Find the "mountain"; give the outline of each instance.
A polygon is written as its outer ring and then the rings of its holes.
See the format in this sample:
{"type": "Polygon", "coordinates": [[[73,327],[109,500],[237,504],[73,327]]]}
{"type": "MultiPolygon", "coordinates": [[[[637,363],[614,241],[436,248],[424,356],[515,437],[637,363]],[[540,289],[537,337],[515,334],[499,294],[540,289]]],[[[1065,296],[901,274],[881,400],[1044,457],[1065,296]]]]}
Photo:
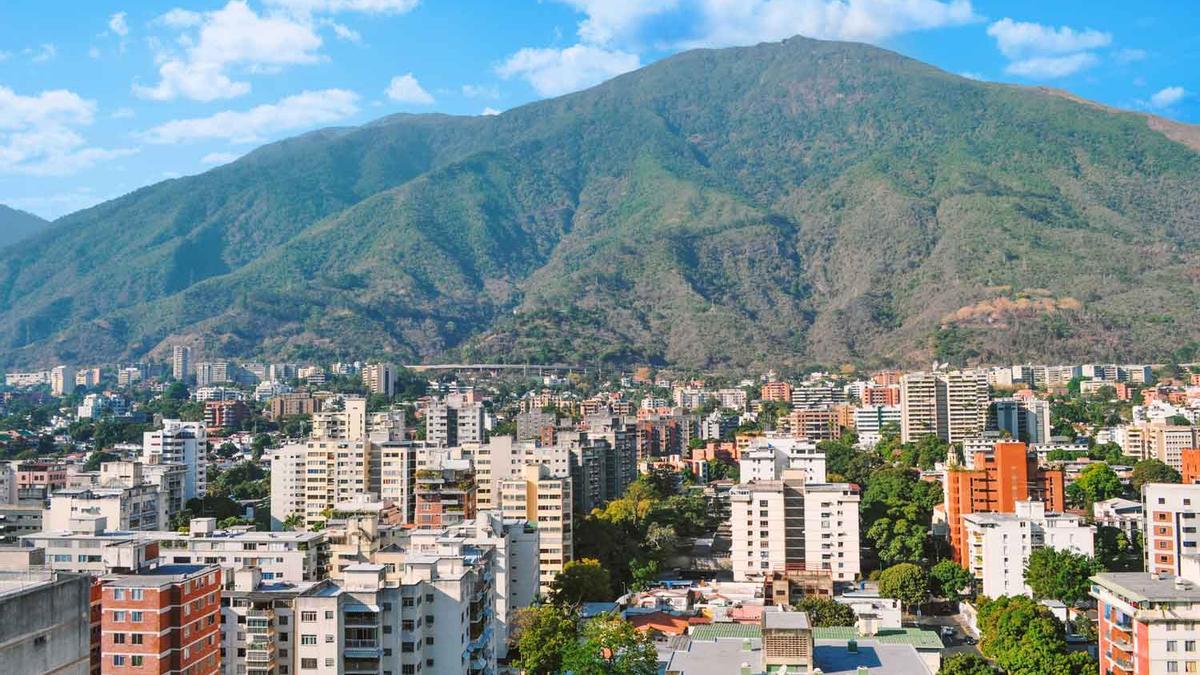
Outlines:
{"type": "Polygon", "coordinates": [[[47,221],[35,215],[0,204],[0,249],[27,238],[48,225],[47,221]]]}
{"type": "Polygon", "coordinates": [[[402,362],[448,359],[593,363],[662,363],[691,368],[845,362],[916,364],[937,358],[948,361],[1189,358],[1200,348],[1200,154],[1184,143],[1192,128],[1067,98],[1054,92],[968,80],[869,45],[795,39],[753,47],[685,52],[587,90],[487,117],[395,115],[361,127],[325,130],[261,148],[233,164],[152,186],[59,220],[17,250],[0,251],[0,359],[8,363],[135,358],[186,341],[211,355],[293,357],[390,355],[402,362]]]}

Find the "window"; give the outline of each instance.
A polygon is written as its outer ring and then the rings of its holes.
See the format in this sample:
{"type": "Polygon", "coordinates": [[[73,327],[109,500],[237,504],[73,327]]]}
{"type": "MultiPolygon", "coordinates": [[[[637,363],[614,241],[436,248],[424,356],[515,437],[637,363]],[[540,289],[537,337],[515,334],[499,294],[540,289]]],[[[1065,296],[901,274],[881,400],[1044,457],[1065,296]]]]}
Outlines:
{"type": "Polygon", "coordinates": [[[114,644],[124,644],[126,636],[122,633],[116,633],[112,635],[112,640],[114,644]]]}
{"type": "Polygon", "coordinates": [[[301,622],[315,622],[317,619],[317,613],[314,611],[305,611],[301,613],[301,622]]]}
{"type": "Polygon", "coordinates": [[[113,589],[113,600],[124,600],[125,590],[120,588],[115,588],[117,589],[113,589]]]}
{"type": "Polygon", "coordinates": [[[333,658],[326,658],[325,661],[325,665],[327,668],[331,668],[335,666],[335,659],[333,658]]]}
{"type": "Polygon", "coordinates": [[[1166,652],[1173,652],[1177,651],[1177,641],[1173,640],[1166,641],[1166,652]]]}
{"type": "Polygon", "coordinates": [[[328,611],[325,611],[325,619],[330,620],[334,618],[334,612],[330,610],[326,610],[328,611]]]}
{"type": "Polygon", "coordinates": [[[131,666],[135,667],[139,667],[143,665],[144,657],[140,655],[132,655],[131,658],[131,666]]]}
{"type": "Polygon", "coordinates": [[[143,644],[144,638],[143,634],[137,633],[133,633],[135,634],[131,634],[131,643],[139,645],[143,644]]]}
{"type": "Polygon", "coordinates": [[[317,668],[317,658],[302,658],[301,661],[300,668],[306,670],[312,670],[317,668]]]}
{"type": "Polygon", "coordinates": [[[131,611],[131,622],[142,622],[143,618],[143,611],[131,611]]]}
{"type": "Polygon", "coordinates": [[[113,614],[113,622],[124,622],[126,619],[126,612],[122,611],[115,611],[113,614]]]}
{"type": "Polygon", "coordinates": [[[143,589],[137,588],[139,589],[130,589],[130,599],[135,600],[143,600],[143,589]]]}
{"type": "Polygon", "coordinates": [[[125,655],[113,655],[113,666],[121,666],[125,665],[126,659],[125,655]]]}
{"type": "Polygon", "coordinates": [[[313,645],[317,644],[317,639],[315,634],[305,634],[301,636],[301,645],[313,645]]]}
{"type": "Polygon", "coordinates": [[[326,634],[325,637],[325,641],[327,644],[332,643],[335,641],[334,635],[330,634],[326,634]]]}

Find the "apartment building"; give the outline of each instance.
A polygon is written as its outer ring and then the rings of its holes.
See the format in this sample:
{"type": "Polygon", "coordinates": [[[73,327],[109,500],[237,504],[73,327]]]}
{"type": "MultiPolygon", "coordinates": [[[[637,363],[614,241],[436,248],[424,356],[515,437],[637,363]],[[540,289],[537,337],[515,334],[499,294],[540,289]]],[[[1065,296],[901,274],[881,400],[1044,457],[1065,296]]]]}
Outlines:
{"type": "Polygon", "coordinates": [[[175,380],[185,383],[189,382],[191,374],[191,347],[176,345],[172,349],[172,376],[175,380]]]}
{"type": "Polygon", "coordinates": [[[160,554],[159,545],[151,533],[115,529],[109,530],[104,516],[82,516],[71,520],[68,530],[57,531],[49,530],[27,534],[20,537],[21,548],[42,550],[45,567],[56,571],[91,575],[97,577],[115,573],[134,573],[158,561],[160,554]]]}
{"type": "Polygon", "coordinates": [[[1104,573],[1092,577],[1091,595],[1097,603],[1099,673],[1117,675],[1152,675],[1197,672],[1200,668],[1200,575],[1182,576],[1163,575],[1156,572],[1129,572],[1125,573],[1104,573]]]}
{"type": "Polygon", "coordinates": [[[574,558],[573,535],[573,507],[572,484],[570,478],[555,478],[548,466],[537,464],[524,467],[519,477],[503,479],[499,482],[500,508],[504,520],[525,520],[536,528],[539,539],[539,584],[542,594],[548,593],[553,580],[562,570],[566,563],[574,558]]]}
{"type": "Polygon", "coordinates": [[[1183,467],[1183,451],[1200,446],[1200,428],[1190,426],[1174,425],[1149,425],[1147,439],[1147,456],[1156,459],[1181,472],[1183,467]]]}
{"type": "Polygon", "coordinates": [[[1051,433],[1050,409],[1048,401],[1031,397],[1022,397],[1018,398],[1003,398],[992,401],[992,422],[989,427],[1010,433],[1011,438],[1030,444],[1044,444],[1049,442],[1051,433]]]}
{"type": "Polygon", "coordinates": [[[1025,443],[997,442],[989,449],[981,449],[973,454],[972,468],[951,467],[945,474],[945,503],[952,558],[960,564],[965,564],[965,535],[962,516],[974,513],[1015,513],[1017,502],[1031,500],[1044,502],[1048,511],[1060,513],[1064,510],[1064,476],[1061,470],[1040,468],[1035,454],[1029,452],[1025,443]]]}
{"type": "Polygon", "coordinates": [[[0,571],[0,646],[0,673],[17,675],[52,672],[56,675],[88,675],[90,671],[90,595],[91,581],[87,576],[34,569],[0,571]]]}
{"type": "Polygon", "coordinates": [[[306,474],[307,444],[291,443],[274,450],[271,456],[270,493],[271,530],[277,531],[284,530],[289,520],[304,522],[306,515],[306,474]]]}
{"type": "Polygon", "coordinates": [[[808,439],[780,436],[754,437],[739,453],[739,474],[742,482],[777,480],[781,478],[784,471],[790,469],[802,471],[808,483],[822,483],[826,482],[826,460],[824,452],[818,449],[816,443],[808,439]]]}
{"type": "Polygon", "coordinates": [[[1181,451],[1181,466],[1180,470],[1183,484],[1196,484],[1200,483],[1200,448],[1189,448],[1181,451]]]}
{"type": "Polygon", "coordinates": [[[1046,512],[1044,503],[1036,501],[1017,501],[1014,513],[973,513],[962,516],[966,547],[964,565],[980,584],[982,594],[991,597],[1032,594],[1025,582],[1024,571],[1032,552],[1042,548],[1070,551],[1090,557],[1094,556],[1095,528],[1087,524],[1080,515],[1046,512]]]}
{"type": "Polygon", "coordinates": [[[417,469],[415,476],[415,489],[416,527],[424,529],[437,529],[474,519],[477,506],[477,490],[474,472],[468,460],[445,459],[436,467],[417,469]]]}
{"type": "Polygon", "coordinates": [[[195,363],[195,382],[198,387],[204,387],[216,384],[231,382],[236,380],[236,366],[228,361],[209,361],[195,363]]]}
{"type": "Polygon", "coordinates": [[[426,441],[444,447],[452,447],[457,445],[482,443],[486,434],[486,413],[481,403],[466,403],[454,400],[434,402],[425,410],[426,422],[426,441]]]}
{"type": "Polygon", "coordinates": [[[900,384],[901,436],[904,442],[914,441],[924,436],[934,435],[951,444],[978,435],[986,428],[989,398],[986,372],[972,371],[928,372],[909,373],[902,376],[900,384]]]}
{"type": "Polygon", "coordinates": [[[883,429],[893,427],[898,431],[901,426],[901,409],[899,405],[888,406],[871,404],[854,409],[853,416],[853,422],[856,432],[860,437],[867,436],[873,436],[877,438],[882,435],[883,429]]]}
{"type": "Polygon", "coordinates": [[[51,369],[50,374],[50,383],[52,396],[65,396],[73,393],[76,385],[75,380],[75,370],[69,366],[61,365],[51,369]]]}
{"type": "Polygon", "coordinates": [[[269,402],[269,412],[271,419],[278,420],[295,416],[310,416],[321,410],[321,399],[315,398],[309,393],[294,393],[288,392],[272,397],[269,402]]]}
{"type": "Polygon", "coordinates": [[[1178,576],[1183,575],[1188,556],[1200,556],[1200,485],[1146,484],[1142,488],[1146,566],[1148,572],[1178,576]]]}
{"type": "Polygon", "coordinates": [[[858,506],[860,499],[858,487],[848,484],[808,483],[800,470],[786,470],[781,480],[766,480],[744,483],[734,487],[730,492],[732,541],[731,556],[734,580],[740,582],[766,580],[774,573],[792,570],[826,571],[834,581],[853,581],[861,572],[858,506]]]}
{"type": "Polygon", "coordinates": [[[163,564],[185,565],[190,564],[218,565],[227,571],[251,566],[259,570],[264,580],[286,582],[314,581],[325,577],[328,571],[330,545],[325,533],[300,531],[286,532],[261,532],[242,527],[223,530],[217,529],[215,518],[191,519],[189,532],[155,532],[142,535],[157,541],[163,564]]]}
{"type": "Polygon", "coordinates": [[[164,419],[162,429],[144,432],[143,437],[143,448],[141,460],[147,464],[182,464],[186,469],[183,491],[183,500],[185,501],[207,494],[207,431],[204,423],[164,419]]]}
{"type": "Polygon", "coordinates": [[[390,397],[395,395],[399,372],[396,366],[390,363],[366,364],[361,371],[362,383],[371,393],[390,397]]]}
{"type": "Polygon", "coordinates": [[[792,387],[789,383],[782,381],[771,381],[762,385],[760,392],[760,398],[764,401],[774,401],[790,403],[792,399],[792,387]]]}
{"type": "Polygon", "coordinates": [[[311,436],[313,439],[359,441],[365,441],[367,437],[367,402],[365,398],[357,397],[343,397],[326,404],[320,412],[313,413],[312,421],[313,425],[311,436]]]}
{"type": "Polygon", "coordinates": [[[167,565],[144,570],[136,574],[111,576],[105,579],[101,592],[102,619],[101,670],[104,675],[132,675],[136,673],[187,673],[191,675],[215,675],[221,672],[220,625],[222,573],[219,567],[199,565],[167,565]]]}
{"type": "Polygon", "coordinates": [[[163,495],[155,485],[144,483],[121,487],[105,487],[66,489],[55,492],[43,519],[43,527],[48,531],[70,531],[71,521],[82,516],[101,516],[116,529],[150,531],[165,529],[166,523],[161,520],[164,512],[163,495]]]}

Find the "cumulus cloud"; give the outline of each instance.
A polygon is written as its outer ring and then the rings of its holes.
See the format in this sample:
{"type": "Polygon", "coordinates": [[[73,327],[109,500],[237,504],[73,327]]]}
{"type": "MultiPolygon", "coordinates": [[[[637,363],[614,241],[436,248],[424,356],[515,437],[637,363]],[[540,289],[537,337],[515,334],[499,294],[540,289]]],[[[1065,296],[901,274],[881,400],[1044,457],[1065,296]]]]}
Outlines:
{"type": "Polygon", "coordinates": [[[240,143],[258,142],[271,135],[304,129],[341,120],[356,113],[358,96],[353,92],[339,88],[315,91],[307,91],[282,99],[275,103],[259,105],[244,111],[224,111],[205,117],[173,120],[152,128],[141,135],[150,143],[169,144],[201,140],[222,140],[240,143]]]}
{"type": "Polygon", "coordinates": [[[91,124],[95,118],[96,103],[68,90],[48,90],[36,95],[22,95],[6,87],[0,86],[0,173],[44,176],[70,174],[103,161],[131,154],[136,150],[129,148],[110,149],[90,147],[79,130],[91,124]]]}
{"type": "Polygon", "coordinates": [[[28,56],[33,63],[43,63],[54,59],[57,55],[57,49],[55,45],[50,43],[44,43],[36,48],[27,48],[23,51],[24,55],[28,56]]]}
{"type": "Polygon", "coordinates": [[[502,112],[500,110],[490,107],[486,107],[482,110],[481,115],[486,116],[491,116],[498,115],[502,112]]]}
{"type": "Polygon", "coordinates": [[[594,44],[604,44],[617,40],[626,41],[647,18],[679,7],[679,0],[559,0],[584,14],[586,18],[579,23],[578,33],[581,40],[594,44]]]}
{"type": "Polygon", "coordinates": [[[237,67],[249,72],[274,72],[287,65],[313,63],[319,59],[318,50],[322,42],[311,23],[282,16],[260,16],[242,0],[233,0],[221,9],[201,14],[175,9],[159,18],[159,23],[176,28],[196,29],[196,33],[184,33],[178,40],[185,48],[182,54],[160,54],[159,82],[154,86],[133,85],[134,93],[141,97],[156,100],[172,100],[180,97],[201,101],[231,98],[249,93],[252,85],[231,76],[230,71],[237,67]]]}
{"type": "Polygon", "coordinates": [[[1147,107],[1158,109],[1164,109],[1173,106],[1187,96],[1187,92],[1182,86],[1171,86],[1162,89],[1152,95],[1149,100],[1147,107]]]}
{"type": "Polygon", "coordinates": [[[327,13],[354,12],[380,14],[396,14],[405,13],[413,9],[419,4],[419,0],[266,0],[267,5],[301,13],[327,13]]]}
{"type": "Polygon", "coordinates": [[[1019,22],[1007,17],[991,24],[987,30],[988,35],[995,39],[998,49],[1011,61],[1006,68],[1006,73],[1032,79],[1054,79],[1068,76],[1094,66],[1101,61],[1093,50],[1110,45],[1112,34],[1088,28],[1079,30],[1066,26],[1056,27],[1030,22],[1019,22]]]}
{"type": "Polygon", "coordinates": [[[640,58],[635,54],[590,45],[578,44],[564,49],[542,48],[525,48],[512,55],[495,69],[498,75],[505,78],[519,77],[525,80],[542,96],[553,96],[567,93],[592,86],[617,75],[636,69],[640,64],[640,58]]]}
{"type": "Polygon", "coordinates": [[[393,77],[385,92],[390,99],[397,102],[426,105],[434,103],[434,97],[422,87],[412,73],[401,75],[393,77]]]}
{"type": "Polygon", "coordinates": [[[129,29],[126,18],[126,12],[118,12],[111,15],[108,22],[108,27],[111,32],[121,37],[125,37],[129,33],[129,29]]]}
{"type": "Polygon", "coordinates": [[[361,42],[361,34],[345,25],[329,20],[322,22],[331,28],[336,36],[340,39],[355,43],[361,42]]]}

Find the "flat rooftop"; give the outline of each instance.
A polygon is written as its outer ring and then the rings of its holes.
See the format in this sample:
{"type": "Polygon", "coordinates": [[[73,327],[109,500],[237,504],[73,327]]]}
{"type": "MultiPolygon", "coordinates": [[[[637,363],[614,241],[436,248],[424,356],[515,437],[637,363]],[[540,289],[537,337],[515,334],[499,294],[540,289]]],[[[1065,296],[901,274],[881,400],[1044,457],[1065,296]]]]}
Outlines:
{"type": "MultiPolygon", "coordinates": [[[[860,640],[856,654],[849,652],[844,642],[816,640],[813,656],[816,666],[826,675],[858,675],[860,667],[865,667],[870,675],[933,675],[924,660],[911,645],[897,644],[885,644],[872,640],[860,640]]],[[[666,670],[686,675],[706,675],[718,673],[739,673],[743,664],[749,664],[751,673],[764,673],[762,645],[760,639],[722,638],[714,641],[693,640],[670,654],[666,670]]]]}
{"type": "Polygon", "coordinates": [[[1096,575],[1091,578],[1093,582],[1105,587],[1130,600],[1146,602],[1200,602],[1200,584],[1188,581],[1186,586],[1181,587],[1176,584],[1177,577],[1159,574],[1157,579],[1152,577],[1150,573],[1140,572],[1114,572],[1096,575]]]}
{"type": "Polygon", "coordinates": [[[220,569],[215,566],[194,564],[174,564],[150,568],[137,574],[123,575],[116,575],[110,578],[113,585],[124,587],[159,587],[182,582],[201,573],[206,570],[213,570],[220,569]]]}

